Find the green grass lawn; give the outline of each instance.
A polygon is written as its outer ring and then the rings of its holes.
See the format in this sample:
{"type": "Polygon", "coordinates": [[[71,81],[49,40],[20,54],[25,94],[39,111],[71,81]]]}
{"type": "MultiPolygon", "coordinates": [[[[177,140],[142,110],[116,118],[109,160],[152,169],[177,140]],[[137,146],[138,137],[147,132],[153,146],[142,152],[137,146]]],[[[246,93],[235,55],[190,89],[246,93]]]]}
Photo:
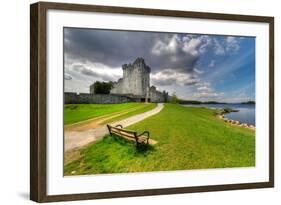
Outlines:
{"type": "Polygon", "coordinates": [[[98,117],[106,115],[129,111],[128,113],[125,113],[119,116],[108,121],[108,122],[126,118],[127,117],[147,111],[156,107],[156,104],[152,103],[147,104],[143,103],[125,103],[123,104],[68,104],[64,106],[64,121],[65,125],[71,124],[89,119],[98,117]]]}
{"type": "Polygon", "coordinates": [[[193,169],[219,168],[234,167],[244,167],[255,166],[255,132],[249,129],[239,127],[228,124],[217,118],[214,114],[215,111],[207,108],[185,107],[180,105],[166,104],[164,108],[161,112],[127,128],[141,132],[147,130],[151,133],[151,138],[158,141],[158,144],[150,146],[146,149],[136,149],[134,144],[116,136],[107,136],[95,143],[89,145],[81,150],[81,154],[79,159],[69,163],[64,168],[65,175],[78,174],[118,173],[129,172],[138,172],[193,169]]]}

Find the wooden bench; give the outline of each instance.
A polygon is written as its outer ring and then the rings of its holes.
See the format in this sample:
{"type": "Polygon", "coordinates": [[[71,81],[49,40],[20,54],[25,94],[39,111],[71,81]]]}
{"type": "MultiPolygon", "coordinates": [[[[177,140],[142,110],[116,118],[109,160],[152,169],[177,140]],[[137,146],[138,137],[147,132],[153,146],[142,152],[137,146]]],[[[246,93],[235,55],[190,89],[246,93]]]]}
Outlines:
{"type": "Polygon", "coordinates": [[[116,125],[115,127],[107,124],[107,125],[110,135],[114,134],[129,140],[134,141],[135,141],[137,146],[141,144],[149,144],[149,132],[147,131],[142,132],[144,133],[138,134],[136,133],[138,132],[123,129],[123,126],[121,125],[116,125]]]}

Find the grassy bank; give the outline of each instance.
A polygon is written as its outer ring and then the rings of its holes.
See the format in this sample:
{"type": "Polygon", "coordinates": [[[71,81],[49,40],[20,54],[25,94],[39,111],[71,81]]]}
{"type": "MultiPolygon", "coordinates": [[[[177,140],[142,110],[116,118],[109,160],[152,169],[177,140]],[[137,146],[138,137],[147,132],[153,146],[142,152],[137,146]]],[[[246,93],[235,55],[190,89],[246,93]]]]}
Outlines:
{"type": "Polygon", "coordinates": [[[118,117],[111,119],[111,121],[117,119],[123,119],[132,115],[138,114],[147,111],[156,107],[156,104],[134,103],[125,103],[123,104],[68,104],[64,106],[64,121],[65,125],[71,124],[89,119],[103,116],[107,115],[120,114],[118,117]]]}
{"type": "Polygon", "coordinates": [[[77,174],[112,173],[131,172],[138,172],[195,169],[215,168],[236,167],[246,167],[255,165],[255,133],[251,130],[230,125],[215,117],[214,110],[204,108],[186,107],[179,105],[165,104],[164,108],[160,113],[129,127],[129,129],[136,130],[140,132],[146,130],[150,132],[151,138],[157,140],[159,143],[147,149],[136,149],[132,143],[118,137],[107,136],[101,140],[86,147],[81,150],[81,158],[66,165],[64,170],[66,175],[77,174]]]}

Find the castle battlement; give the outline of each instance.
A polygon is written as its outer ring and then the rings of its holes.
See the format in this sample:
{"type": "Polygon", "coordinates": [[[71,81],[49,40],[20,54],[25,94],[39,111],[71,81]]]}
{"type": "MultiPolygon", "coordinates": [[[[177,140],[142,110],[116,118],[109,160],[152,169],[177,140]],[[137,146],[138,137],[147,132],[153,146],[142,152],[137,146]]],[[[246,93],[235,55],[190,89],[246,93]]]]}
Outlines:
{"type": "Polygon", "coordinates": [[[146,64],[144,59],[142,58],[138,58],[131,64],[132,63],[127,64],[123,64],[122,66],[123,72],[130,71],[134,71],[132,70],[139,69],[141,71],[150,73],[151,71],[150,67],[147,65],[146,64]]]}

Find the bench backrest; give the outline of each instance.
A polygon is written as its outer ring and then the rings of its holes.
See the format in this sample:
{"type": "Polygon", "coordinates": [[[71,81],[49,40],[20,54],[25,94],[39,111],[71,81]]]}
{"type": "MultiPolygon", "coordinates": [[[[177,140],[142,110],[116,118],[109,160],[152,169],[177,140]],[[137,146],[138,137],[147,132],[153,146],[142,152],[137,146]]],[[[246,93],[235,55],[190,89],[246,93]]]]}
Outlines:
{"type": "Polygon", "coordinates": [[[130,130],[126,130],[121,128],[115,127],[108,125],[109,128],[111,133],[115,134],[120,135],[131,138],[136,138],[137,134],[136,132],[130,130]]]}

